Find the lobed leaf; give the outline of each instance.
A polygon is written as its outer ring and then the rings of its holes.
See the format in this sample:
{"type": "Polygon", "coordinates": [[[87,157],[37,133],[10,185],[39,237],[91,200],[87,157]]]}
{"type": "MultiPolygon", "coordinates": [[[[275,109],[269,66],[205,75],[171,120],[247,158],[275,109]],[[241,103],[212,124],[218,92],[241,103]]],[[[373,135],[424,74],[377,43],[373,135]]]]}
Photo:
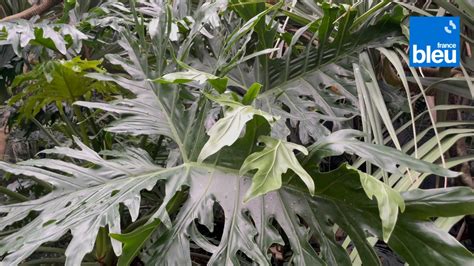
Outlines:
{"type": "Polygon", "coordinates": [[[311,177],[303,168],[298,161],[292,150],[297,150],[307,155],[307,150],[302,146],[265,136],[262,136],[258,139],[265,144],[265,148],[261,151],[252,154],[246,158],[240,170],[240,174],[243,175],[253,169],[258,169],[253,177],[252,184],[244,199],[246,201],[269,192],[280,188],[282,184],[282,175],[290,169],[294,171],[303,181],[307,186],[310,193],[313,194],[315,189],[314,182],[311,177]]]}
{"type": "Polygon", "coordinates": [[[234,101],[221,99],[220,102],[226,101],[225,104],[232,106],[230,111],[226,111],[224,117],[217,121],[207,133],[209,135],[209,139],[204,146],[199,154],[198,161],[201,162],[221,149],[225,146],[230,146],[239,138],[247,123],[249,121],[256,115],[263,117],[269,122],[273,122],[276,118],[267,113],[266,113],[251,106],[247,106],[234,101]]]}

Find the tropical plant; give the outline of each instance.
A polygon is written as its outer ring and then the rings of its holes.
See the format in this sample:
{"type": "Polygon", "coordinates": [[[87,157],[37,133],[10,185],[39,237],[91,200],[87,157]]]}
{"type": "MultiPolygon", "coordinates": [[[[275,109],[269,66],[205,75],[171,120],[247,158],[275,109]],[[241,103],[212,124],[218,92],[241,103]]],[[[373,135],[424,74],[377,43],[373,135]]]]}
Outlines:
{"type": "MultiPolygon", "coordinates": [[[[412,104],[420,99],[427,101],[426,91],[445,81],[426,79],[404,63],[404,20],[414,6],[381,1],[335,4],[306,1],[288,3],[225,1],[148,1],[100,1],[87,5],[88,13],[78,0],[66,8],[62,17],[73,30],[63,33],[61,21],[28,26],[34,33],[51,24],[54,35],[34,34],[17,46],[17,56],[24,57],[30,47],[38,46],[65,58],[60,61],[38,57],[41,61],[13,82],[11,104],[17,108],[13,121],[31,120],[58,145],[39,152],[38,157],[15,163],[0,162],[8,187],[0,189],[7,197],[0,209],[0,253],[5,264],[36,263],[64,263],[68,265],[95,262],[107,265],[129,265],[140,260],[146,264],[185,265],[205,263],[213,265],[242,264],[349,265],[358,261],[369,266],[382,264],[374,246],[377,240],[384,242],[409,265],[468,265],[473,259],[472,253],[445,230],[465,215],[474,213],[474,190],[466,187],[419,190],[420,183],[431,173],[447,179],[457,177],[460,173],[446,169],[472,160],[472,155],[466,154],[445,160],[443,154],[460,139],[473,136],[472,123],[464,121],[434,121],[431,110],[416,115],[412,104]],[[85,50],[84,57],[102,59],[97,43],[112,43],[102,62],[72,56],[85,50]],[[10,188],[27,180],[44,188],[37,193],[10,188]],[[414,126],[427,113],[433,126],[419,133],[414,126]],[[42,112],[58,112],[61,120],[37,121],[42,112]],[[413,140],[403,141],[398,136],[412,126],[413,140]],[[419,86],[420,94],[411,96],[409,77],[419,86]],[[57,141],[50,131],[62,134],[71,141],[57,141]],[[56,130],[60,124],[67,124],[68,130],[56,130]],[[421,141],[432,129],[434,136],[421,141]],[[56,254],[41,258],[44,252],[56,254]],[[73,112],[64,112],[67,105],[73,112]]],[[[25,26],[25,21],[3,23],[5,40],[21,39],[13,29],[25,26]]],[[[466,94],[472,85],[467,66],[461,85],[456,88],[466,94]]],[[[435,109],[442,111],[450,107],[440,103],[435,109]]],[[[460,103],[466,111],[473,108],[460,103]]]]}

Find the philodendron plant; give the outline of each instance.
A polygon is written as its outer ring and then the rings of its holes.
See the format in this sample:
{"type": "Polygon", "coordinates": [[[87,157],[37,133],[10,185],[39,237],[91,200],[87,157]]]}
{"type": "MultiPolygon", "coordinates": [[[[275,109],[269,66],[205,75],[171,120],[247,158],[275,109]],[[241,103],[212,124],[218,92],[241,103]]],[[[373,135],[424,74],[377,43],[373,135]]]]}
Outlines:
{"type": "MultiPolygon", "coordinates": [[[[111,11],[110,3],[83,20],[82,25],[115,16],[119,22],[113,29],[118,45],[103,61],[112,71],[95,66],[76,76],[87,81],[84,86],[101,84],[101,88],[113,88],[116,98],[109,100],[94,92],[96,88],[85,89],[91,96],[69,104],[76,112],[84,112],[88,116],[81,118],[71,114],[73,120],[94,120],[103,128],[97,131],[82,123],[81,136],[73,136],[69,143],[41,151],[39,157],[12,164],[0,161],[0,169],[23,179],[30,179],[45,187],[45,195],[0,206],[2,235],[0,241],[0,250],[5,265],[15,265],[37,254],[57,240],[67,247],[64,252],[65,264],[72,265],[97,261],[103,264],[129,265],[139,259],[147,265],[190,265],[198,258],[211,265],[255,264],[268,265],[277,261],[274,246],[284,247],[283,260],[295,265],[351,265],[350,251],[356,250],[364,266],[382,264],[370,239],[376,238],[384,242],[405,261],[411,265],[468,265],[473,255],[450,235],[432,224],[432,217],[451,217],[474,213],[474,193],[470,188],[414,189],[401,193],[363,169],[342,162],[335,170],[323,172],[321,166],[327,157],[348,153],[364,160],[384,174],[404,175],[405,170],[454,178],[458,173],[428,162],[414,158],[397,149],[364,141],[365,134],[351,128],[349,121],[361,113],[353,71],[346,67],[359,59],[351,56],[371,47],[392,45],[402,38],[399,27],[403,14],[398,7],[391,14],[385,8],[389,1],[382,1],[373,9],[362,12],[346,5],[316,4],[319,15],[305,17],[282,2],[277,4],[208,1],[180,12],[179,6],[192,1],[141,1],[127,5],[110,0],[120,7],[120,13],[111,11]],[[280,29],[285,19],[306,25],[291,34],[280,29]],[[286,51],[277,57],[276,43],[285,43],[286,51]],[[351,243],[345,246],[335,233],[349,237],[351,243]],[[102,146],[98,141],[113,136],[115,140],[102,146]],[[114,86],[129,91],[121,96],[114,86]]],[[[49,91],[44,88],[29,87],[28,92],[34,95],[36,90],[49,91]]]]}

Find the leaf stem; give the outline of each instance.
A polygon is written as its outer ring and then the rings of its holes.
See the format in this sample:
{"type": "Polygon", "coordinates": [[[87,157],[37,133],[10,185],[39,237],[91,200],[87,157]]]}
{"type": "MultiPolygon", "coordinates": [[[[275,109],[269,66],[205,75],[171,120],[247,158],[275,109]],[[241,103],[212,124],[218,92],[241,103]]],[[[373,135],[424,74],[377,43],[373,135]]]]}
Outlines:
{"type": "Polygon", "coordinates": [[[57,146],[62,146],[60,142],[56,139],[52,133],[47,130],[34,116],[32,119],[33,123],[45,133],[52,142],[57,146]]]}
{"type": "Polygon", "coordinates": [[[28,201],[29,199],[29,198],[21,194],[14,191],[8,189],[8,188],[1,186],[0,187],[0,194],[3,194],[8,196],[18,201],[23,202],[28,201]]]}
{"type": "Polygon", "coordinates": [[[369,17],[369,16],[385,6],[390,3],[390,0],[383,0],[383,1],[379,3],[360,16],[356,19],[354,21],[350,29],[351,30],[355,29],[358,26],[365,21],[367,21],[367,17],[369,17]]]}
{"type": "Polygon", "coordinates": [[[86,119],[85,118],[81,112],[81,111],[78,106],[72,106],[73,110],[75,115],[79,121],[78,122],[80,128],[81,138],[84,143],[88,146],[91,147],[91,144],[88,135],[87,129],[84,123],[86,119]]]}
{"type": "Polygon", "coordinates": [[[65,249],[61,248],[50,247],[40,246],[37,250],[36,248],[36,252],[54,253],[63,254],[65,253],[65,249]]]}
{"type": "Polygon", "coordinates": [[[66,259],[65,257],[59,257],[57,258],[44,258],[27,261],[27,262],[19,264],[20,265],[41,265],[46,264],[50,265],[56,263],[65,263],[66,259]]]}
{"type": "Polygon", "coordinates": [[[63,106],[61,105],[57,105],[61,119],[65,122],[67,126],[66,129],[67,132],[66,133],[71,140],[74,134],[76,135],[80,135],[79,132],[78,133],[76,129],[72,124],[72,123],[69,118],[68,118],[64,112],[63,106]]]}

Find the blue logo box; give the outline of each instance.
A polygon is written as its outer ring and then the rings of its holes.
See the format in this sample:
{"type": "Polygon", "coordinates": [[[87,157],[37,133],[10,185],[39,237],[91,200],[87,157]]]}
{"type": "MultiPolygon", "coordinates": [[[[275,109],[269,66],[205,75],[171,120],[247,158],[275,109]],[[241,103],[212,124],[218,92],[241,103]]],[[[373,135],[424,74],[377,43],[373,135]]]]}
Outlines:
{"type": "Polygon", "coordinates": [[[410,38],[409,42],[410,48],[410,67],[456,67],[460,65],[460,21],[459,17],[421,17],[411,16],[409,20],[410,38]]]}

